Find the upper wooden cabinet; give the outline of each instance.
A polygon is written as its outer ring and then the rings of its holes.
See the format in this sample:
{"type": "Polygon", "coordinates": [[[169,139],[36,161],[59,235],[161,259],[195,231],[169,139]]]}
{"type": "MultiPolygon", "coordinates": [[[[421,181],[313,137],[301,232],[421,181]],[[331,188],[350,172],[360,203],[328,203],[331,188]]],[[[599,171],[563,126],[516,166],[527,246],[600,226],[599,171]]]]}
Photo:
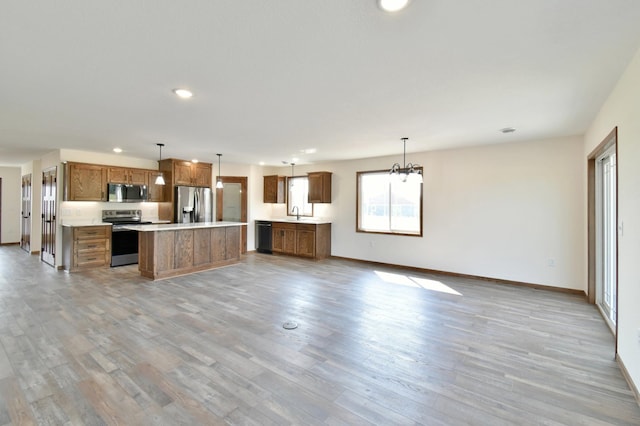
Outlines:
{"type": "Polygon", "coordinates": [[[79,163],[68,162],[65,167],[65,201],[107,201],[107,167],[99,165],[79,163]]]}
{"type": "Polygon", "coordinates": [[[308,203],[331,203],[331,172],[310,172],[308,175],[308,203]]]}
{"type": "Polygon", "coordinates": [[[167,161],[171,161],[173,168],[173,185],[197,186],[202,187],[212,187],[212,167],[211,163],[194,163],[187,161],[170,159],[167,161]]]}
{"type": "Polygon", "coordinates": [[[156,185],[155,181],[160,172],[154,171],[147,171],[148,193],[148,201],[153,202],[161,202],[165,201],[165,197],[164,193],[166,185],[156,185]]]}
{"type": "Polygon", "coordinates": [[[108,182],[111,183],[131,184],[148,185],[148,175],[149,171],[142,169],[125,168],[119,167],[108,167],[108,182]]]}
{"type": "MultiPolygon", "coordinates": [[[[107,183],[148,185],[148,201],[157,202],[167,201],[165,186],[155,185],[155,180],[160,172],[155,170],[117,167],[83,163],[67,162],[65,170],[65,201],[107,201],[107,183]]],[[[164,177],[167,179],[167,172],[164,177]]]]}
{"type": "Polygon", "coordinates": [[[263,176],[264,184],[263,203],[286,203],[286,178],[283,176],[272,175],[270,176],[263,176]]]}

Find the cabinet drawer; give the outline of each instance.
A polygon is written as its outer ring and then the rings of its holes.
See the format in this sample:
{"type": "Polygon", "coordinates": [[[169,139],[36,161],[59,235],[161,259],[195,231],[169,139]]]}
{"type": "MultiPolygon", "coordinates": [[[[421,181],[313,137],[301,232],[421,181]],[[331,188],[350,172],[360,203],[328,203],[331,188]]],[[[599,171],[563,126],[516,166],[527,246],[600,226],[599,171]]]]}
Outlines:
{"type": "Polygon", "coordinates": [[[87,227],[80,227],[74,228],[74,239],[78,240],[81,239],[89,239],[106,238],[108,235],[108,230],[107,226],[89,226],[87,227]]]}
{"type": "Polygon", "coordinates": [[[107,265],[107,258],[104,253],[95,252],[95,253],[80,253],[75,256],[75,264],[77,268],[85,268],[98,267],[107,265]]]}
{"type": "Polygon", "coordinates": [[[82,240],[77,241],[74,247],[77,254],[83,253],[100,252],[105,253],[107,250],[107,244],[105,239],[88,239],[82,240]]]}
{"type": "Polygon", "coordinates": [[[300,231],[311,231],[315,232],[316,230],[316,225],[314,224],[297,224],[296,229],[300,231]]]}
{"type": "Polygon", "coordinates": [[[294,223],[277,222],[273,222],[272,225],[273,229],[296,229],[296,224],[294,223]]]}

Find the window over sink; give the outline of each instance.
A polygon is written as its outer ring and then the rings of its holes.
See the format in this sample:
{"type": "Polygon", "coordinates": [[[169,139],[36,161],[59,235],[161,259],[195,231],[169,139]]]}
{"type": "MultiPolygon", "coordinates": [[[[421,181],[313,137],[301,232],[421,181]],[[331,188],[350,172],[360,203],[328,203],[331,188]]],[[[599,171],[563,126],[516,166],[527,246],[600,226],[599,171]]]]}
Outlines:
{"type": "Polygon", "coordinates": [[[288,183],[287,214],[295,216],[294,207],[298,207],[300,216],[313,216],[313,204],[308,202],[309,184],[308,176],[297,176],[287,178],[288,183]]]}

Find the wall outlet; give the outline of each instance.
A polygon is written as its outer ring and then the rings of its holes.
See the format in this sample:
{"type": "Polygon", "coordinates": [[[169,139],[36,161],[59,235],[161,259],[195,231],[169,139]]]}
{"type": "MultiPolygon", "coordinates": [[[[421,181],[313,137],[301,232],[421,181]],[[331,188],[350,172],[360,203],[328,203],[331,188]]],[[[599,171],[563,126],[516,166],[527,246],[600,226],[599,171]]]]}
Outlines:
{"type": "Polygon", "coordinates": [[[551,267],[555,267],[555,259],[551,258],[549,258],[548,261],[548,266],[551,267]]]}
{"type": "Polygon", "coordinates": [[[638,341],[640,344],[640,327],[637,331],[638,337],[638,341]]]}

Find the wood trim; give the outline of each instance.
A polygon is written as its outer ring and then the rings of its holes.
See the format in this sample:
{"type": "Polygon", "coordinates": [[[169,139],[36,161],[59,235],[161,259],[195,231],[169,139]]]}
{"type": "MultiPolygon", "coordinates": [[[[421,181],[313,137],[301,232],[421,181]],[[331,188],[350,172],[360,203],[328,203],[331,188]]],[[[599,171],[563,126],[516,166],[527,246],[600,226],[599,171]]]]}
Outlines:
{"type": "MultiPolygon", "coordinates": [[[[383,235],[407,236],[412,237],[423,237],[423,231],[424,227],[423,223],[424,197],[424,183],[420,184],[422,185],[420,197],[420,229],[419,234],[394,232],[370,231],[360,229],[360,218],[359,211],[360,201],[359,196],[360,180],[360,176],[364,174],[368,174],[388,172],[388,170],[356,171],[356,195],[355,199],[356,203],[356,208],[355,210],[356,216],[355,225],[356,223],[356,233],[374,234],[383,235]]],[[[416,167],[416,170],[423,170],[423,167],[416,167]]],[[[424,173],[423,178],[424,180],[424,173]]]]}
{"type": "Polygon", "coordinates": [[[581,290],[531,283],[495,278],[445,271],[426,268],[423,268],[372,261],[358,259],[338,256],[330,256],[333,258],[359,262],[371,265],[376,265],[418,272],[444,275],[453,277],[474,279],[496,283],[497,284],[512,285],[556,292],[577,295],[586,297],[585,292],[581,290]]]}
{"type": "Polygon", "coordinates": [[[17,242],[9,242],[7,243],[0,243],[0,246],[5,246],[18,245],[21,243],[17,242]]]}
{"type": "MultiPolygon", "coordinates": [[[[296,176],[285,176],[285,195],[287,207],[286,208],[287,216],[296,216],[291,213],[293,206],[290,205],[291,199],[289,195],[291,185],[290,181],[293,179],[307,179],[307,185],[308,183],[308,175],[300,175],[296,176]]],[[[298,214],[302,217],[314,217],[314,210],[315,206],[314,203],[307,203],[311,205],[311,215],[302,214],[298,214]]],[[[308,188],[307,190],[307,197],[308,195],[308,188]]]]}
{"type": "Polygon", "coordinates": [[[0,176],[0,243],[1,245],[2,233],[2,185],[2,179],[0,176]]]}
{"type": "Polygon", "coordinates": [[[598,146],[591,151],[587,158],[590,159],[594,159],[597,157],[609,148],[615,143],[617,143],[617,125],[610,132],[601,142],[598,146]]]}
{"type": "Polygon", "coordinates": [[[617,352],[615,358],[618,364],[623,376],[627,382],[635,397],[637,403],[640,405],[640,392],[633,381],[623,361],[617,352]]]}

